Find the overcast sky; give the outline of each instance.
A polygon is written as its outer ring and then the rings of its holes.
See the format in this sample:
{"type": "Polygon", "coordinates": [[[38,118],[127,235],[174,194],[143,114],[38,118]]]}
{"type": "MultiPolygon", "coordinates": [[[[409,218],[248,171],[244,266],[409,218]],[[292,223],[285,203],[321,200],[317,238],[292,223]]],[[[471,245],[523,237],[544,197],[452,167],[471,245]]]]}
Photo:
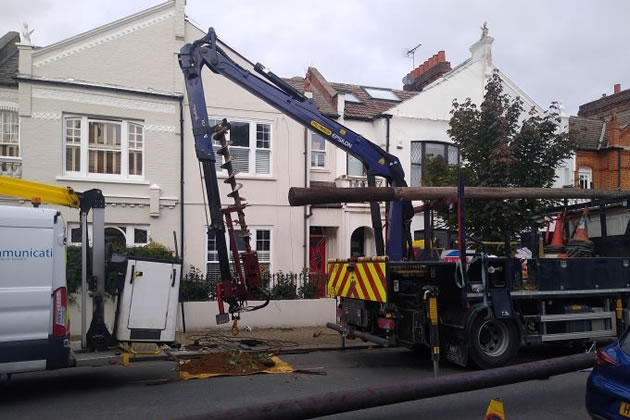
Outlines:
{"type": "MultiPolygon", "coordinates": [[[[520,2],[496,0],[439,1],[413,0],[319,0],[315,1],[283,0],[187,0],[187,15],[202,28],[213,26],[224,41],[252,61],[262,63],[283,77],[304,76],[307,66],[316,66],[329,81],[401,89],[401,78],[412,69],[412,60],[404,55],[404,50],[422,43],[416,52],[416,65],[443,48],[453,67],[469,57],[469,46],[479,38],[481,25],[487,20],[491,37],[495,38],[493,49],[494,63],[545,109],[554,99],[563,102],[568,113],[575,114],[579,105],[612,93],[613,84],[622,83],[622,89],[630,88],[630,54],[627,49],[630,38],[630,0],[529,0],[520,2]]],[[[160,3],[156,0],[2,0],[0,7],[0,29],[21,31],[23,21],[34,30],[31,41],[38,46],[45,46],[160,3]]]]}

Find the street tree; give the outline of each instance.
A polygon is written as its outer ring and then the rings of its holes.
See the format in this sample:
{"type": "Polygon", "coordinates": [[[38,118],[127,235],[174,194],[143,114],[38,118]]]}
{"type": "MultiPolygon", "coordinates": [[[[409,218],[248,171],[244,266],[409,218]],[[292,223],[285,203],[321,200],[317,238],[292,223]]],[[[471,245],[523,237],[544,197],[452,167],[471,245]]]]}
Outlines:
{"type": "MultiPolygon", "coordinates": [[[[448,133],[459,150],[461,163],[458,168],[448,166],[442,157],[431,158],[427,163],[422,185],[433,186],[456,185],[456,174],[458,170],[463,172],[466,186],[502,187],[552,187],[556,176],[554,171],[563,161],[571,156],[575,148],[566,134],[560,131],[560,118],[558,104],[554,102],[544,114],[533,108],[525,113],[523,102],[519,97],[513,98],[504,92],[503,85],[499,72],[495,71],[487,82],[483,102],[478,106],[469,98],[462,102],[454,101],[448,133]]],[[[477,238],[489,241],[503,240],[506,236],[526,230],[531,226],[532,216],[547,204],[540,200],[467,200],[467,232],[477,238]]],[[[455,216],[448,213],[445,206],[437,204],[438,214],[449,228],[456,228],[455,216]]]]}

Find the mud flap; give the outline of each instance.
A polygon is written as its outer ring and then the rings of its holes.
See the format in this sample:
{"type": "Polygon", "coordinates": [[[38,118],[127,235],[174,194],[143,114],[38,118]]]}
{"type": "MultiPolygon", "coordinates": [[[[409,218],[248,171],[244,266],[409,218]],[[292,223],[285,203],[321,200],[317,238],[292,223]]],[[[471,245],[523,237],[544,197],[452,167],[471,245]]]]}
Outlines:
{"type": "Polygon", "coordinates": [[[495,317],[498,319],[507,319],[514,318],[514,311],[511,296],[509,291],[505,289],[491,289],[489,292],[490,299],[492,303],[491,305],[493,308],[495,317]]]}
{"type": "Polygon", "coordinates": [[[463,336],[463,330],[461,330],[449,327],[443,327],[440,329],[441,339],[441,351],[445,359],[450,362],[460,366],[465,367],[468,365],[468,357],[469,353],[465,338],[463,336]]]}

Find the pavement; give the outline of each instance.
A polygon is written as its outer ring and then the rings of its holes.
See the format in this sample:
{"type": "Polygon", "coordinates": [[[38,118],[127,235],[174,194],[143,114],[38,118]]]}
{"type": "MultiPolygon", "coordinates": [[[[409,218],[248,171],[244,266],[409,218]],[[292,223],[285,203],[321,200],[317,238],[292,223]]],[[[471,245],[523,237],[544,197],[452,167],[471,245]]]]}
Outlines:
{"type": "MultiPolygon", "coordinates": [[[[176,341],[182,344],[182,352],[173,352],[179,356],[183,356],[186,351],[193,353],[223,349],[238,348],[255,351],[273,351],[280,354],[295,353],[302,353],[314,351],[338,350],[343,348],[364,349],[377,346],[358,339],[342,341],[340,334],[323,326],[284,328],[248,328],[243,325],[236,335],[232,335],[232,330],[216,328],[183,332],[177,332],[176,341]],[[243,348],[243,343],[250,348],[243,348]]],[[[156,344],[133,343],[133,350],[136,354],[131,356],[130,361],[143,361],[149,359],[162,359],[170,357],[163,353],[155,354],[156,344]]],[[[72,349],[76,352],[81,352],[80,337],[72,336],[71,341],[72,349]]]]}
{"type": "Polygon", "coordinates": [[[342,341],[340,334],[324,326],[316,327],[271,328],[240,329],[237,335],[233,335],[231,330],[221,329],[210,329],[199,331],[192,331],[185,333],[178,333],[178,341],[186,347],[192,347],[196,342],[204,342],[237,347],[244,342],[250,345],[253,351],[257,346],[270,347],[276,349],[281,353],[287,353],[328,350],[340,350],[345,344],[345,348],[367,348],[375,346],[358,339],[342,341]]]}

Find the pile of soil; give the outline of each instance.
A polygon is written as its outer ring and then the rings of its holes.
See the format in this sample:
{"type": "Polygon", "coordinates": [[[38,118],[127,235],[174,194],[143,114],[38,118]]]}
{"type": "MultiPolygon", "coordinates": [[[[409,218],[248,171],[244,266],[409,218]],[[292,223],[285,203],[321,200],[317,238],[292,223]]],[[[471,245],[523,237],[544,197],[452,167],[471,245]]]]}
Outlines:
{"type": "Polygon", "coordinates": [[[219,353],[211,353],[203,355],[200,358],[191,360],[179,366],[180,371],[193,375],[206,374],[244,375],[261,372],[273,366],[273,363],[267,358],[243,352],[221,352],[219,353]]]}

